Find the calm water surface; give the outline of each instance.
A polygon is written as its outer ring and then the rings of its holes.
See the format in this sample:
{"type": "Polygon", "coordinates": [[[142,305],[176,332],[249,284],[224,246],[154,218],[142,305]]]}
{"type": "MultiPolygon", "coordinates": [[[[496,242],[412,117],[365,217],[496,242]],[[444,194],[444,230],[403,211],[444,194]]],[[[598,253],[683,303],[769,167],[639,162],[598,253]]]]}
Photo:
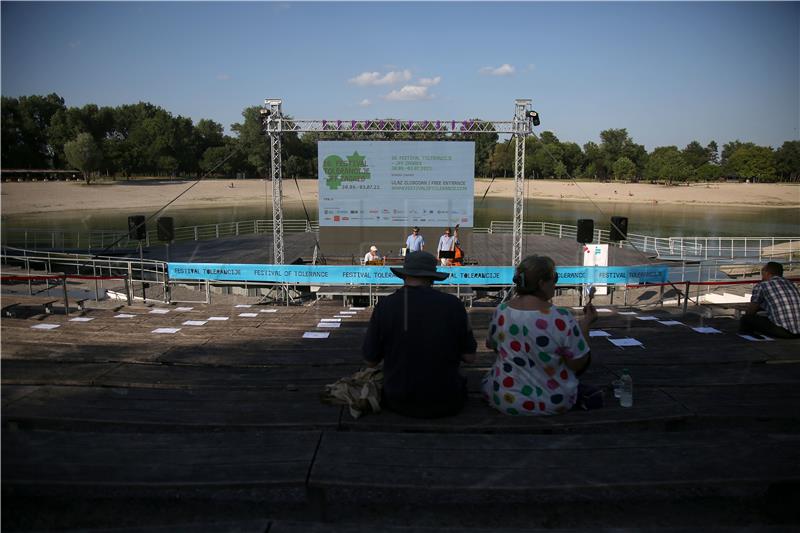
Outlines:
{"type": "MultiPolygon", "coordinates": [[[[595,220],[595,228],[608,229],[611,215],[629,217],[629,232],[661,237],[678,236],[800,236],[800,210],[795,208],[717,207],[690,205],[664,205],[596,203],[555,200],[541,200],[529,199],[525,201],[524,214],[525,221],[541,221],[574,225],[577,219],[586,218],[595,220]]],[[[114,211],[105,209],[92,212],[70,212],[2,217],[4,228],[34,228],[85,231],[99,229],[123,231],[127,229],[127,216],[139,214],[150,215],[156,210],[114,211]]],[[[262,206],[197,208],[188,209],[170,208],[160,215],[174,217],[176,227],[258,219],[271,219],[271,207],[262,206]]],[[[513,202],[509,199],[489,199],[475,202],[475,227],[487,227],[492,220],[511,220],[513,216],[513,202]]],[[[302,205],[298,202],[287,202],[284,206],[284,218],[305,220],[306,216],[302,205]]],[[[305,206],[312,220],[318,219],[317,203],[306,202],[305,206]]]]}

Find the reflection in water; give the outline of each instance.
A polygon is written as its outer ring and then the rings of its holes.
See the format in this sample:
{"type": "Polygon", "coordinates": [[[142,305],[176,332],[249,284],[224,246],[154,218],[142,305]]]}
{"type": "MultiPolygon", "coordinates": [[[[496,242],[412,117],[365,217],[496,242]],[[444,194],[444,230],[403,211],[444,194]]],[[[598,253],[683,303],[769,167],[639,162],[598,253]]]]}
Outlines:
{"type": "MultiPolygon", "coordinates": [[[[573,225],[581,218],[594,219],[596,228],[609,229],[610,216],[625,216],[629,218],[629,232],[660,237],[675,236],[797,236],[800,232],[800,212],[794,208],[718,207],[667,204],[663,205],[577,202],[573,201],[526,199],[524,210],[525,221],[540,221],[573,225]]],[[[3,217],[3,225],[7,228],[34,228],[67,230],[83,232],[96,229],[127,231],[127,216],[141,214],[149,216],[155,209],[126,211],[102,210],[94,212],[69,212],[3,217]]],[[[271,207],[261,206],[198,208],[186,209],[170,208],[159,215],[174,217],[176,227],[261,219],[271,220],[271,207]]],[[[509,199],[488,199],[475,202],[475,227],[487,227],[493,219],[509,221],[513,218],[513,202],[509,199]]],[[[284,218],[304,220],[306,215],[300,202],[287,202],[284,206],[284,218]]],[[[313,220],[317,219],[317,203],[307,201],[305,206],[313,220]]],[[[149,224],[149,229],[155,229],[155,220],[149,224]]]]}

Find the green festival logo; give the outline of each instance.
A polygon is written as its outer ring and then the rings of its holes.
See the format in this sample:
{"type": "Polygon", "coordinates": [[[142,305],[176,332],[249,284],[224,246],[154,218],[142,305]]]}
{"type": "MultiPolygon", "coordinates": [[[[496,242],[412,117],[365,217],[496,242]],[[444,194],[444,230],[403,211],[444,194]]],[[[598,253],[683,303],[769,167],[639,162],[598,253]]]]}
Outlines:
{"type": "Polygon", "coordinates": [[[343,182],[351,182],[364,181],[371,178],[364,156],[359,155],[357,151],[351,155],[346,157],[347,162],[337,155],[331,155],[325,158],[323,164],[323,170],[327,177],[326,183],[330,190],[337,190],[343,182]]]}

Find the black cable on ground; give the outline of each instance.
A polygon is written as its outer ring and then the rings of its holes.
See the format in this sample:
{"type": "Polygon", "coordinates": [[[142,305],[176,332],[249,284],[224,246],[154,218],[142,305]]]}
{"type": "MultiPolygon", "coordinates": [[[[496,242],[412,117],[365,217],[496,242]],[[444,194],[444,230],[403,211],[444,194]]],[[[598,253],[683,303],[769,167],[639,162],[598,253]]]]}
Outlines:
{"type": "MultiPolygon", "coordinates": [[[[311,219],[304,202],[302,193],[297,179],[295,175],[294,180],[298,193],[306,218],[307,223],[310,227],[311,223],[311,219]]],[[[317,234],[314,232],[315,244],[318,251],[319,249],[320,258],[327,263],[327,261],[322,251],[317,234]]]]}

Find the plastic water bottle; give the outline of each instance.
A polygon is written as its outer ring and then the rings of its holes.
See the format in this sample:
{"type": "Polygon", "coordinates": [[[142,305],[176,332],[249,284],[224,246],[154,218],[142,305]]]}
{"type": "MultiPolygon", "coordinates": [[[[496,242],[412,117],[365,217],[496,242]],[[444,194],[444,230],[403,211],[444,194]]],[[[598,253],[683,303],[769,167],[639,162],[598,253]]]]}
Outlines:
{"type": "Polygon", "coordinates": [[[633,383],[628,369],[624,369],[621,378],[620,406],[625,407],[631,407],[633,404],[633,383]]]}

